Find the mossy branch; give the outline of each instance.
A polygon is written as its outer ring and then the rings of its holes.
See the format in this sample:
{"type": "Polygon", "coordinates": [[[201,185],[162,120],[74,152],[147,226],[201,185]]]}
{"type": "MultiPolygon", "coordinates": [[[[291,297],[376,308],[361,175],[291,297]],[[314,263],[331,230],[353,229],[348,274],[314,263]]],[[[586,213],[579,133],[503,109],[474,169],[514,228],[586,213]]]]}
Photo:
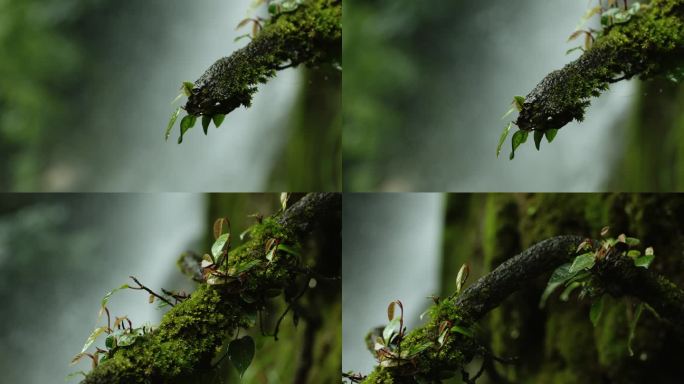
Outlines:
{"type": "Polygon", "coordinates": [[[605,28],[602,34],[582,56],[562,69],[549,73],[527,96],[515,124],[522,130],[532,130],[545,131],[549,129],[559,129],[573,120],[582,121],[586,109],[590,104],[590,98],[598,96],[614,82],[638,76],[642,79],[669,74],[681,70],[684,65],[684,0],[653,0],[624,24],[615,24],[605,28]]]}
{"type": "MultiPolygon", "coordinates": [[[[577,247],[586,239],[578,236],[558,236],[539,242],[516,256],[507,260],[487,275],[483,276],[457,296],[440,301],[431,312],[431,320],[425,325],[409,333],[401,344],[402,350],[409,350],[415,345],[435,342],[440,324],[446,321],[452,324],[472,325],[490,311],[498,306],[511,294],[533,283],[535,279],[570,261],[576,254],[577,247]]],[[[684,291],[662,276],[643,268],[635,267],[632,259],[614,254],[599,261],[592,272],[606,292],[615,296],[630,295],[652,306],[664,320],[676,325],[684,322],[684,291]]],[[[452,333],[450,340],[437,350],[430,348],[407,364],[391,367],[378,367],[362,382],[367,383],[415,383],[443,378],[460,370],[476,356],[483,356],[485,360],[494,358],[488,350],[472,338],[459,333],[452,333]]]]}
{"type": "Polygon", "coordinates": [[[304,0],[295,11],[281,13],[272,17],[247,46],[216,62],[197,80],[184,108],[188,114],[196,116],[211,116],[229,113],[240,106],[250,107],[253,95],[259,83],[264,83],[276,74],[277,70],[288,67],[295,67],[301,64],[312,67],[324,64],[339,63],[341,59],[341,50],[342,28],[341,17],[342,11],[341,0],[304,0]]]}
{"type": "Polygon", "coordinates": [[[164,315],[158,328],[142,336],[130,347],[113,349],[108,358],[91,371],[81,383],[87,384],[174,383],[186,383],[211,370],[211,362],[225,339],[234,335],[238,328],[251,328],[254,324],[253,315],[267,299],[296,283],[296,279],[302,269],[296,257],[276,257],[268,264],[265,259],[265,243],[272,238],[280,239],[283,244],[295,244],[305,240],[315,231],[339,220],[341,212],[341,195],[333,193],[315,193],[307,195],[283,212],[265,220],[251,229],[251,240],[230,252],[228,258],[228,267],[251,260],[264,260],[260,267],[252,269],[238,281],[222,285],[201,284],[188,299],[176,305],[164,315]],[[253,300],[242,299],[248,294],[253,300]]]}

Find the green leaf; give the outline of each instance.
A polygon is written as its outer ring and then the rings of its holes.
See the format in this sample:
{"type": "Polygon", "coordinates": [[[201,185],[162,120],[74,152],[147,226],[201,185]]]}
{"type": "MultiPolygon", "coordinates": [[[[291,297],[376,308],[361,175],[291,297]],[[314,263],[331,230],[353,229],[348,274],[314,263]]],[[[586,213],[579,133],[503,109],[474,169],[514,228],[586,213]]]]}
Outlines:
{"type": "Polygon", "coordinates": [[[605,295],[602,295],[599,299],[594,301],[591,306],[590,311],[590,319],[594,327],[596,327],[601,317],[605,304],[605,295]]]}
{"type": "Polygon", "coordinates": [[[262,262],[261,260],[255,259],[254,260],[250,260],[240,264],[236,267],[236,269],[235,273],[238,274],[246,272],[261,264],[262,262]]]}
{"type": "Polygon", "coordinates": [[[82,349],[80,353],[84,353],[96,340],[98,336],[105,332],[108,328],[107,326],[103,326],[97,328],[92,331],[82,349]]]}
{"type": "Polygon", "coordinates": [[[561,301],[566,302],[570,299],[569,298],[573,291],[581,286],[581,283],[568,281],[566,288],[563,291],[559,297],[561,301]]]}
{"type": "Polygon", "coordinates": [[[301,256],[301,252],[291,247],[284,244],[279,244],[277,248],[277,250],[280,250],[297,257],[301,256]]]}
{"type": "Polygon", "coordinates": [[[630,247],[637,246],[640,242],[640,240],[636,238],[630,237],[626,237],[625,240],[626,244],[630,246],[630,247]]]}
{"type": "Polygon", "coordinates": [[[514,157],[515,150],[522,144],[525,143],[528,137],[529,132],[524,130],[519,130],[513,135],[512,142],[512,151],[510,155],[510,157],[511,161],[514,157]]]}
{"type": "Polygon", "coordinates": [[[183,82],[182,85],[181,90],[186,97],[190,97],[194,88],[194,83],[192,82],[183,82]]]}
{"type": "Polygon", "coordinates": [[[514,106],[512,106],[501,118],[501,120],[503,120],[511,114],[516,111],[516,107],[514,106]]]}
{"type": "Polygon", "coordinates": [[[571,264],[567,263],[560,266],[553,272],[541,297],[539,307],[543,308],[548,298],[557,288],[576,275],[576,273],[570,273],[569,271],[571,264]]]}
{"type": "Polygon", "coordinates": [[[645,256],[638,257],[634,260],[634,264],[637,268],[638,267],[648,268],[654,259],[654,255],[643,255],[645,256]]]}
{"type": "Polygon", "coordinates": [[[202,125],[205,136],[206,135],[208,134],[208,129],[212,119],[211,116],[205,115],[203,115],[202,118],[202,125]]]}
{"type": "Polygon", "coordinates": [[[123,347],[129,346],[135,343],[135,341],[142,335],[139,333],[136,332],[132,333],[127,333],[123,334],[119,337],[117,342],[118,346],[123,347]]]}
{"type": "Polygon", "coordinates": [[[211,250],[212,254],[214,257],[214,259],[216,259],[222,254],[229,243],[230,239],[230,233],[224,233],[218,237],[212,246],[211,250]]]}
{"type": "Polygon", "coordinates": [[[464,264],[459,270],[456,280],[456,292],[458,295],[461,291],[463,286],[467,279],[469,275],[469,268],[467,264],[464,264]]]}
{"type": "Polygon", "coordinates": [[[627,256],[632,258],[636,258],[640,256],[641,256],[641,252],[638,250],[630,250],[627,252],[627,256]]]}
{"type": "Polygon", "coordinates": [[[534,136],[535,146],[538,151],[540,150],[540,145],[542,140],[544,136],[544,132],[540,130],[535,130],[534,132],[534,136]]]}
{"type": "Polygon", "coordinates": [[[569,273],[576,273],[582,270],[587,270],[593,267],[595,263],[595,257],[593,253],[586,253],[576,257],[573,262],[570,268],[569,273]]]}
{"type": "Polygon", "coordinates": [[[496,153],[498,158],[500,154],[502,146],[503,146],[511,128],[512,128],[513,123],[511,121],[504,129],[500,136],[498,144],[496,153]]]}
{"type": "Polygon", "coordinates": [[[224,114],[217,114],[212,117],[215,127],[217,128],[221,125],[224,120],[226,115],[224,114]]]}
{"type": "Polygon", "coordinates": [[[554,139],[556,136],[558,132],[558,129],[548,129],[545,131],[545,135],[548,142],[551,143],[554,139]]]}
{"type": "Polygon", "coordinates": [[[383,339],[388,346],[391,342],[392,338],[399,333],[401,324],[401,318],[402,317],[398,316],[393,318],[385,327],[383,331],[383,339]]]}
{"type": "Polygon", "coordinates": [[[525,101],[525,97],[521,96],[514,96],[513,104],[518,111],[521,112],[523,109],[525,101]]]}
{"type": "Polygon", "coordinates": [[[165,134],[165,140],[168,140],[169,137],[172,129],[176,122],[182,108],[179,106],[172,114],[166,129],[165,134]]]}
{"type": "Polygon", "coordinates": [[[464,335],[472,338],[474,336],[473,332],[469,329],[462,327],[458,325],[453,325],[451,329],[451,331],[456,331],[454,332],[460,333],[464,335]]]}
{"type": "Polygon", "coordinates": [[[103,311],[112,295],[116,292],[124,289],[128,289],[130,285],[126,284],[124,284],[119,287],[114,289],[109,292],[107,292],[101,301],[101,304],[100,315],[101,317],[103,311]]]}
{"type": "Polygon", "coordinates": [[[193,115],[187,115],[181,120],[180,127],[181,132],[178,141],[179,145],[182,141],[184,135],[187,131],[193,127],[196,121],[197,117],[193,115]]]}
{"type": "Polygon", "coordinates": [[[425,341],[419,344],[414,344],[410,345],[407,351],[402,351],[402,355],[406,354],[404,355],[406,356],[401,356],[402,358],[409,359],[415,356],[433,346],[433,342],[429,341],[425,341]]]}
{"type": "Polygon", "coordinates": [[[249,336],[245,336],[241,338],[231,341],[228,347],[228,358],[237,370],[241,378],[252,362],[255,352],[255,344],[253,339],[249,336]]]}
{"type": "Polygon", "coordinates": [[[628,347],[628,349],[630,356],[635,356],[632,348],[632,343],[635,336],[636,326],[644,308],[644,303],[639,303],[636,308],[635,313],[629,324],[628,347]]]}

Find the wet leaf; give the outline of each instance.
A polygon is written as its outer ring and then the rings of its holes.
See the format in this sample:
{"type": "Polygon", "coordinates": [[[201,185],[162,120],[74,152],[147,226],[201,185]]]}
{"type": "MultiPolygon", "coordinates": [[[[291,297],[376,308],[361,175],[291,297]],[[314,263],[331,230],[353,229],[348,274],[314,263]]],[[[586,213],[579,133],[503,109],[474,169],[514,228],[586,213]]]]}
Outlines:
{"type": "Polygon", "coordinates": [[[224,253],[226,249],[230,243],[230,233],[224,233],[218,237],[212,246],[211,252],[215,260],[224,253]]]}
{"type": "Polygon", "coordinates": [[[595,263],[595,257],[593,253],[586,253],[576,257],[573,262],[569,270],[569,273],[576,273],[582,270],[587,270],[593,267],[595,263]]]}
{"type": "Polygon", "coordinates": [[[223,122],[225,118],[225,114],[217,114],[213,116],[212,119],[216,128],[218,128],[223,122]]]}
{"type": "Polygon", "coordinates": [[[395,310],[396,304],[397,303],[393,301],[388,305],[387,312],[388,320],[391,321],[394,319],[395,310]]]}
{"type": "Polygon", "coordinates": [[[169,140],[167,139],[169,138],[174,125],[178,118],[182,108],[179,106],[172,114],[166,129],[165,134],[165,140],[169,140]]]}
{"type": "Polygon", "coordinates": [[[512,127],[513,123],[511,122],[506,126],[501,134],[497,147],[497,152],[496,150],[497,157],[499,157],[501,150],[502,147],[508,135],[510,130],[512,127]]]}
{"type": "Polygon", "coordinates": [[[602,295],[601,297],[593,302],[590,309],[590,319],[594,327],[596,327],[601,317],[605,304],[605,295],[602,295]]]}
{"type": "Polygon", "coordinates": [[[251,363],[255,353],[255,344],[253,340],[250,336],[244,336],[244,337],[231,341],[228,347],[228,358],[237,370],[241,378],[251,363]]]}

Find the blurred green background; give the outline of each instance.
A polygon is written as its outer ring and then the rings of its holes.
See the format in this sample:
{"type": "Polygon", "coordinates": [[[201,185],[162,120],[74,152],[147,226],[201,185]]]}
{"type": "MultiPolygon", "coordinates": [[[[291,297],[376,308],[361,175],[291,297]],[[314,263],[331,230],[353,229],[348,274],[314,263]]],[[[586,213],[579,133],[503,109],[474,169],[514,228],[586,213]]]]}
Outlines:
{"type": "MultiPolygon", "coordinates": [[[[241,242],[237,235],[256,222],[251,213],[269,215],[280,209],[279,194],[172,194],[5,194],[0,201],[0,296],[3,306],[0,322],[0,364],[2,383],[42,383],[63,382],[68,373],[91,368],[89,358],[74,366],[68,365],[98,323],[97,315],[102,297],[114,288],[130,281],[129,275],[133,275],[153,290],[167,289],[193,292],[194,284],[176,268],[176,260],[184,251],[205,252],[214,241],[210,231],[215,217],[230,218],[236,246],[241,242]]],[[[299,301],[302,306],[321,316],[320,325],[314,332],[313,363],[309,369],[309,383],[331,382],[339,378],[341,347],[341,281],[321,281],[299,301]]],[[[290,313],[281,324],[278,342],[256,330],[249,331],[257,343],[256,356],[241,382],[250,383],[292,383],[308,323],[303,316],[297,327],[290,313]]],[[[107,304],[113,316],[128,315],[136,328],[146,323],[156,325],[167,310],[148,303],[148,294],[127,290],[116,293],[107,304]]],[[[220,369],[197,383],[238,382],[235,370],[226,358],[220,369]]],[[[265,330],[271,332],[285,305],[281,296],[272,301],[264,313],[265,330]]],[[[317,266],[337,277],[340,272],[340,255],[331,253],[317,266]]],[[[104,347],[102,336],[94,345],[104,347]]],[[[78,382],[79,375],[69,382],[78,382]]]]}
{"type": "Polygon", "coordinates": [[[636,80],[612,85],[610,91],[594,99],[583,123],[572,123],[561,130],[553,144],[544,144],[538,153],[530,143],[521,148],[514,161],[509,161],[510,141],[506,143],[501,159],[496,158],[495,151],[499,136],[506,123],[500,118],[508,109],[514,95],[525,95],[547,74],[576,58],[579,53],[565,54],[578,42],[566,42],[587,9],[596,2],[559,0],[479,1],[347,0],[344,12],[345,37],[343,53],[347,71],[343,79],[344,105],[344,190],[409,191],[585,191],[619,190],[632,191],[678,191],[684,187],[684,115],[681,109],[684,86],[664,80],[642,83],[636,80]]]}
{"type": "Polygon", "coordinates": [[[181,81],[194,81],[216,60],[245,45],[248,40],[232,41],[243,32],[234,28],[242,18],[263,13],[262,9],[253,7],[250,0],[231,1],[207,0],[192,2],[177,0],[124,1],[90,0],[2,0],[0,4],[0,144],[0,191],[232,191],[339,190],[341,185],[341,72],[329,69],[281,71],[276,78],[261,87],[252,108],[238,110],[228,116],[221,129],[212,130],[207,138],[198,130],[192,130],[182,145],[176,145],[177,127],[172,140],[164,142],[163,131],[174,108],[170,103],[178,93],[181,81]]]}

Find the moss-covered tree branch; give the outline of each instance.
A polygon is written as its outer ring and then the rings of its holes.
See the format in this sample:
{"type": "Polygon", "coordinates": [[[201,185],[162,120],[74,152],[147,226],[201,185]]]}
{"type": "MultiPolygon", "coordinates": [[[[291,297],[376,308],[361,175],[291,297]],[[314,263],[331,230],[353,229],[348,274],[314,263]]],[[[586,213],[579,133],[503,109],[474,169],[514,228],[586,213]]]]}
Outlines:
{"type": "Polygon", "coordinates": [[[263,27],[247,46],[216,62],[196,81],[185,107],[188,114],[196,116],[212,116],[226,114],[241,106],[249,107],[253,96],[259,83],[263,83],[275,75],[277,70],[287,67],[293,67],[303,64],[310,67],[340,62],[342,30],[341,17],[341,0],[304,0],[299,2],[297,7],[292,11],[278,13],[264,23],[263,27]]]}
{"type": "Polygon", "coordinates": [[[123,383],[187,383],[212,369],[212,362],[224,341],[234,336],[239,327],[248,329],[255,326],[255,314],[269,299],[279,295],[285,290],[294,288],[298,276],[308,273],[298,257],[286,252],[276,253],[267,260],[266,245],[275,238],[279,243],[294,248],[311,237],[313,233],[324,228],[338,228],[341,211],[341,195],[333,193],[307,195],[283,212],[266,219],[250,229],[251,240],[229,252],[225,271],[238,270],[248,264],[250,268],[239,273],[236,278],[221,284],[202,283],[190,297],[173,307],[163,318],[158,327],[140,337],[130,346],[111,349],[106,359],[90,372],[82,383],[88,384],[123,383]]]}
{"type": "MultiPolygon", "coordinates": [[[[504,262],[491,272],[457,295],[440,301],[430,312],[431,318],[427,324],[407,334],[400,344],[400,349],[404,351],[420,350],[417,354],[402,361],[398,360],[391,364],[381,364],[365,379],[364,383],[409,383],[430,382],[452,376],[459,371],[476,356],[492,359],[491,353],[473,337],[462,330],[469,328],[490,311],[498,306],[509,296],[517,291],[534,283],[535,279],[570,261],[577,253],[577,247],[586,240],[578,236],[558,236],[537,243],[516,256],[504,262]],[[443,337],[444,330],[452,328],[443,337]]],[[[632,259],[616,253],[609,254],[596,263],[596,267],[591,270],[597,284],[608,293],[617,296],[627,295],[636,298],[652,306],[663,319],[673,324],[680,324],[684,319],[684,291],[663,277],[646,269],[635,266],[632,259]]]]}
{"type": "Polygon", "coordinates": [[[561,69],[550,73],[526,96],[518,117],[515,123],[522,130],[546,131],[550,129],[559,129],[573,120],[582,121],[586,108],[590,105],[590,97],[596,97],[612,83],[637,76],[643,79],[681,72],[684,65],[684,0],[654,0],[643,6],[625,22],[617,22],[605,27],[591,47],[579,58],[561,69]]]}

